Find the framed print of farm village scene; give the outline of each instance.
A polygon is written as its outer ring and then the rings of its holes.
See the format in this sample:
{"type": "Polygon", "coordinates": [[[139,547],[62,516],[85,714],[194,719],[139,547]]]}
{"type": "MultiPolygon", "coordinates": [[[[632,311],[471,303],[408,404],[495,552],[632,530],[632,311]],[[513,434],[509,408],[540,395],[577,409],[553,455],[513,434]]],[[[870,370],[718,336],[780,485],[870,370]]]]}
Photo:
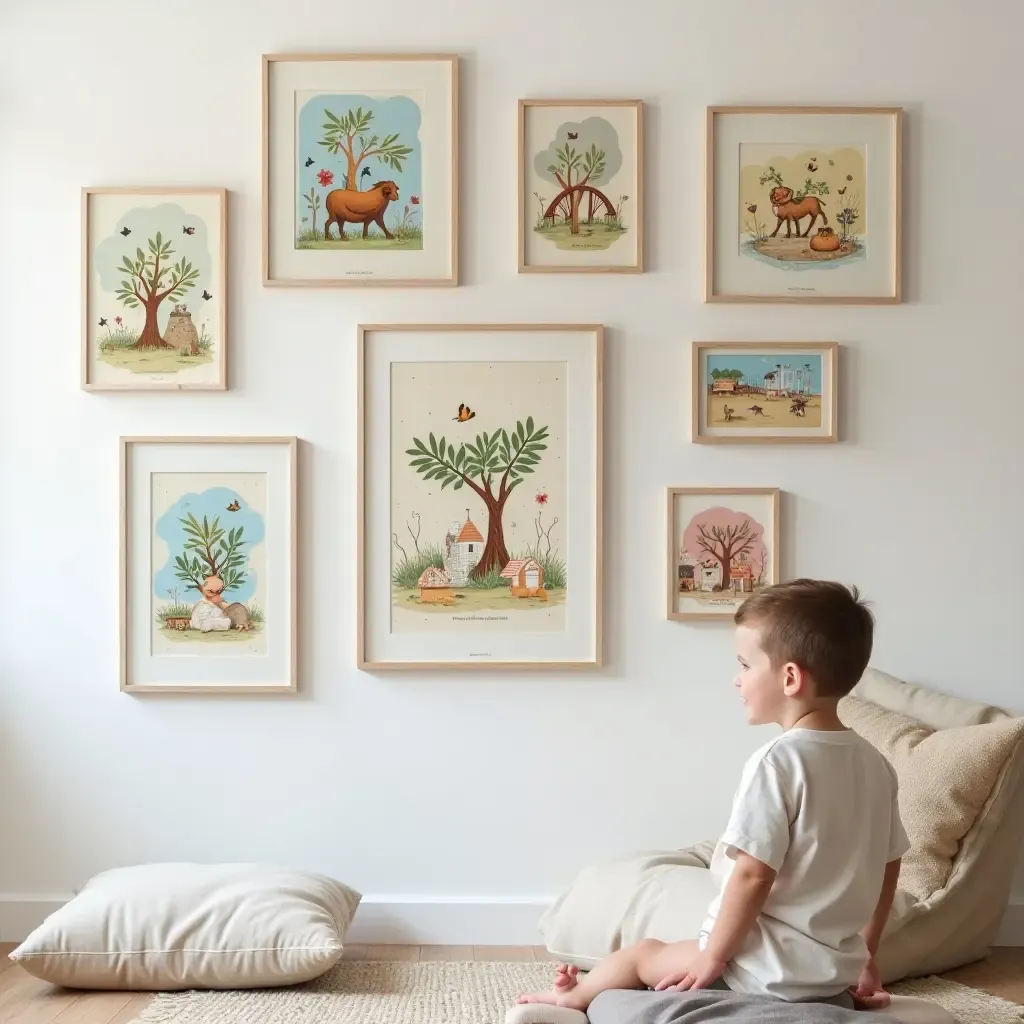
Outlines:
{"type": "Polygon", "coordinates": [[[454,56],[384,55],[268,55],[263,58],[264,231],[263,272],[265,284],[349,286],[457,284],[457,147],[458,61],[454,56]]]}
{"type": "Polygon", "coordinates": [[[789,343],[757,342],[693,342],[691,440],[698,443],[833,442],[837,440],[838,344],[833,342],[789,343]]]}
{"type": "Polygon", "coordinates": [[[751,594],[779,582],[779,491],[775,489],[741,488],[725,489],[669,488],[667,513],[668,545],[667,618],[678,620],[731,620],[736,610],[751,594]]]}
{"type": "Polygon", "coordinates": [[[82,191],[82,387],[87,390],[222,390],[226,388],[227,349],[226,190],[221,188],[95,188],[82,191]]]}
{"type": "Polygon", "coordinates": [[[519,100],[519,272],[641,272],[643,268],[643,104],[639,101],[596,100],[592,101],[519,100]]]}
{"type": "Polygon", "coordinates": [[[295,438],[127,438],[122,440],[122,689],[137,692],[289,692],[295,689],[295,438]]]}
{"type": "Polygon", "coordinates": [[[892,303],[901,301],[901,160],[902,112],[899,108],[793,107],[711,107],[707,113],[707,150],[706,301],[741,301],[827,303],[892,303]]]}
{"type": "Polygon", "coordinates": [[[440,667],[494,668],[598,664],[600,655],[601,328],[586,326],[459,326],[365,327],[360,330],[361,425],[360,458],[360,607],[359,662],[363,668],[440,667]]]}

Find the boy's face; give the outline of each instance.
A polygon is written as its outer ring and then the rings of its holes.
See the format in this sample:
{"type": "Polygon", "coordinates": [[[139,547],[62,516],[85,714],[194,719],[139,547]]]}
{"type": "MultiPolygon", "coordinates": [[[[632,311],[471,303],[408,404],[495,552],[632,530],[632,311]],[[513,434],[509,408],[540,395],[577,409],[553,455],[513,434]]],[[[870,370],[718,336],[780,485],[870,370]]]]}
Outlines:
{"type": "Polygon", "coordinates": [[[768,655],[761,649],[759,629],[740,624],[736,629],[735,640],[739,668],[734,684],[739,691],[747,712],[748,722],[753,725],[767,724],[778,721],[785,704],[785,669],[773,670],[768,655]]]}

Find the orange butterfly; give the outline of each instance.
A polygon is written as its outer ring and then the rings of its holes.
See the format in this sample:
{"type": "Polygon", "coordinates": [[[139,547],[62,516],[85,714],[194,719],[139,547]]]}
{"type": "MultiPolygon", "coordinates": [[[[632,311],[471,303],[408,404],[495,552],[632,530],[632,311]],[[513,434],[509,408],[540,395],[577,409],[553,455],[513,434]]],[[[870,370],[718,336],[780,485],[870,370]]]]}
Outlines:
{"type": "Polygon", "coordinates": [[[477,413],[464,404],[460,403],[457,416],[452,418],[459,422],[464,422],[474,417],[477,413]]]}

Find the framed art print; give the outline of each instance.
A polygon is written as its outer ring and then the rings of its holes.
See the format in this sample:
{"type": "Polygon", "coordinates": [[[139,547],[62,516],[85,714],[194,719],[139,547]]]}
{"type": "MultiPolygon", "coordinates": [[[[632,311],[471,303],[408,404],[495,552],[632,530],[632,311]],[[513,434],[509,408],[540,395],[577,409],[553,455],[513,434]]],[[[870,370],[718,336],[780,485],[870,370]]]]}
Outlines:
{"type": "Polygon", "coordinates": [[[458,58],[451,55],[353,55],[281,54],[263,56],[263,281],[265,285],[334,286],[456,285],[457,281],[458,58]]]}
{"type": "Polygon", "coordinates": [[[227,385],[227,190],[220,188],[140,187],[88,187],[82,190],[82,387],[86,390],[224,390],[227,385]]]}
{"type": "Polygon", "coordinates": [[[712,107],[707,110],[706,171],[706,302],[896,303],[901,301],[901,148],[903,112],[900,108],[852,107],[712,107]]]}
{"type": "Polygon", "coordinates": [[[494,669],[597,666],[601,661],[602,327],[564,325],[386,325],[359,328],[358,665],[365,669],[436,668],[494,669]]]}
{"type": "Polygon", "coordinates": [[[121,624],[121,689],[126,692],[279,693],[296,691],[297,441],[294,437],[138,437],[121,439],[121,624]]]}
{"type": "Polygon", "coordinates": [[[677,487],[668,489],[667,525],[668,531],[667,618],[684,621],[731,620],[736,610],[751,594],[779,582],[779,493],[777,489],[745,488],[722,489],[677,487]]]}
{"type": "Polygon", "coordinates": [[[643,103],[637,100],[519,100],[519,158],[518,236],[520,272],[639,272],[643,270],[643,103]]]}
{"type": "Polygon", "coordinates": [[[838,344],[833,342],[693,342],[692,351],[691,441],[701,443],[833,442],[837,440],[838,364],[838,344]]]}

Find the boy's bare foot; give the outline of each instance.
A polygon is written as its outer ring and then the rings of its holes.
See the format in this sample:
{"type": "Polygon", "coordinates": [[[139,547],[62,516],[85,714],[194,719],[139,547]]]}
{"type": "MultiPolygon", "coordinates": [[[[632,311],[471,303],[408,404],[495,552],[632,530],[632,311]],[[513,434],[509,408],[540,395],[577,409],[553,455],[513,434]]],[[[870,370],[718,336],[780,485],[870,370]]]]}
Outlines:
{"type": "Polygon", "coordinates": [[[578,968],[563,963],[557,966],[553,992],[531,993],[522,995],[516,1000],[517,1004],[536,1003],[565,1006],[574,1004],[570,994],[578,982],[578,968]]]}

